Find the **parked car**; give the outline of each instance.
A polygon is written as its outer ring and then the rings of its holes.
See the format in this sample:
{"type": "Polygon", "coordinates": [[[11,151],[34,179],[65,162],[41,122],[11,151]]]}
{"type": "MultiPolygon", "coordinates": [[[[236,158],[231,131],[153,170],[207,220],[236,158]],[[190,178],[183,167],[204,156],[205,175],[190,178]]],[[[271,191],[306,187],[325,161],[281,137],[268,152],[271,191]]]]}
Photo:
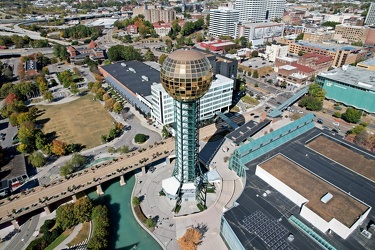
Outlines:
{"type": "Polygon", "coordinates": [[[321,124],[323,124],[323,120],[320,118],[316,120],[318,121],[317,122],[321,124]]]}
{"type": "Polygon", "coordinates": [[[339,122],[333,122],[333,125],[338,126],[340,125],[339,122]]]}

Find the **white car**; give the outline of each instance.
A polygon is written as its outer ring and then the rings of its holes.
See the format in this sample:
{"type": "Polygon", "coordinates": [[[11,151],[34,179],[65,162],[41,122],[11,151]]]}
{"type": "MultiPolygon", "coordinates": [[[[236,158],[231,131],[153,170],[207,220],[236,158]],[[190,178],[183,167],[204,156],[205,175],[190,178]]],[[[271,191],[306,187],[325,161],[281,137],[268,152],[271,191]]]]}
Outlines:
{"type": "Polygon", "coordinates": [[[335,126],[339,126],[340,125],[339,122],[333,122],[334,127],[335,126]]]}
{"type": "Polygon", "coordinates": [[[298,113],[303,114],[304,112],[302,110],[298,110],[298,113]]]}

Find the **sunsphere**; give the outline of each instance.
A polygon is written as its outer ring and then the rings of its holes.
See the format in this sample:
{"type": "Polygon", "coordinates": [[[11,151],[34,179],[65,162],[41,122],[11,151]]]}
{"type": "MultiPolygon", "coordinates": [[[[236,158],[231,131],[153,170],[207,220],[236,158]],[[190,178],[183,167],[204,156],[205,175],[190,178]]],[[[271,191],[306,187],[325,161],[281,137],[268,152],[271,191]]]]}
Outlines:
{"type": "Polygon", "coordinates": [[[176,100],[186,102],[194,101],[202,97],[210,88],[212,81],[212,69],[209,61],[200,51],[180,49],[182,50],[177,50],[170,54],[165,60],[161,68],[161,82],[166,92],[176,100]]]}

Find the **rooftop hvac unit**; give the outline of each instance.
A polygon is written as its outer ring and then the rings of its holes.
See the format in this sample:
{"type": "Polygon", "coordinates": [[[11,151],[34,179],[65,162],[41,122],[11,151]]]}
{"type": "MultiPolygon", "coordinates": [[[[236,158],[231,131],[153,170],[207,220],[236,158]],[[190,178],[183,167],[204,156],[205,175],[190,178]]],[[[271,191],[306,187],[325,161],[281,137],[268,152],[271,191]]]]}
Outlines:
{"type": "Polygon", "coordinates": [[[136,73],[135,69],[130,67],[129,70],[130,71],[134,73],[136,73]]]}
{"type": "Polygon", "coordinates": [[[333,198],[333,195],[332,194],[328,192],[328,193],[325,194],[321,199],[322,202],[325,203],[325,204],[333,198]]]}
{"type": "Polygon", "coordinates": [[[121,65],[122,67],[126,67],[127,65],[125,63],[121,63],[121,65]]]}
{"type": "Polygon", "coordinates": [[[142,79],[146,81],[149,81],[149,78],[146,76],[142,75],[142,79]]]}

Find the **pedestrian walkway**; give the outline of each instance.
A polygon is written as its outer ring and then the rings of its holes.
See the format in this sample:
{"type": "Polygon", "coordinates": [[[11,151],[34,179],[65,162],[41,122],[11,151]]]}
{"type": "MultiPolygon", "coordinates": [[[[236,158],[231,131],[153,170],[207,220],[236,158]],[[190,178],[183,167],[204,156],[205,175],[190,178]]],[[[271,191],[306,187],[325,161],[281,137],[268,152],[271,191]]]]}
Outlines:
{"type": "MultiPolygon", "coordinates": [[[[220,224],[222,213],[230,207],[242,191],[244,185],[241,178],[238,178],[236,174],[228,169],[228,162],[224,163],[224,157],[230,156],[236,147],[230,145],[229,141],[225,141],[223,145],[229,148],[228,152],[218,151],[212,161],[216,162],[215,167],[221,177],[221,182],[216,184],[216,194],[208,194],[207,203],[208,209],[202,212],[183,216],[175,216],[172,211],[175,205],[175,201],[159,195],[162,180],[171,176],[174,165],[168,165],[164,163],[158,165],[153,173],[150,172],[145,175],[138,174],[133,194],[142,198],[141,207],[143,212],[147,217],[156,218],[157,222],[156,228],[152,233],[158,240],[164,249],[179,249],[177,239],[181,238],[185,233],[187,228],[194,227],[202,228],[208,230],[204,233],[204,237],[199,249],[226,249],[225,244],[220,236],[220,224]]],[[[182,207],[190,204],[182,202],[182,207]]]]}
{"type": "Polygon", "coordinates": [[[69,244],[78,234],[81,229],[83,224],[81,223],[76,226],[75,227],[70,235],[61,243],[53,250],[60,250],[67,249],[69,248],[67,244],[69,244]]]}

